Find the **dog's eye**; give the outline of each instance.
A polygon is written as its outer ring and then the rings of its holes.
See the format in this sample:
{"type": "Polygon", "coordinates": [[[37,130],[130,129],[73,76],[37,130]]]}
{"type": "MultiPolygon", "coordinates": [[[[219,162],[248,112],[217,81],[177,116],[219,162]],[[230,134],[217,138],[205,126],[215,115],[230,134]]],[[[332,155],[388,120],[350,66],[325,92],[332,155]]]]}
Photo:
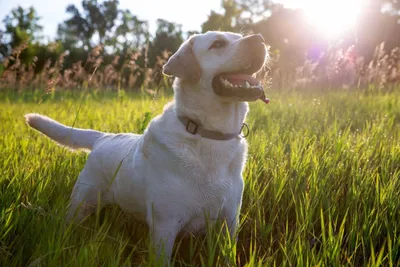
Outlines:
{"type": "Polygon", "coordinates": [[[227,44],[228,43],[224,40],[217,40],[213,42],[213,44],[209,47],[209,51],[211,49],[217,49],[225,47],[227,44]]]}

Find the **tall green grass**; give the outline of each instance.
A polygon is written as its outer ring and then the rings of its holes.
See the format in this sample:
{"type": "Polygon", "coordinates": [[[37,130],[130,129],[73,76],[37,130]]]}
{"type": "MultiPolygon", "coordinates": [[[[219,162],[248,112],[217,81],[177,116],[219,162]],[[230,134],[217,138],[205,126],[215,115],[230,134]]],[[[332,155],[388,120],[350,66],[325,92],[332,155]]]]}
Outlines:
{"type": "MultiPolygon", "coordinates": [[[[241,226],[236,246],[221,238],[219,228],[215,228],[205,237],[194,237],[184,240],[177,240],[177,248],[174,252],[174,263],[178,266],[236,266],[343,266],[400,266],[400,93],[334,92],[314,93],[270,93],[272,101],[268,107],[262,103],[252,103],[248,121],[251,131],[248,140],[250,145],[248,162],[244,173],[245,185],[241,215],[241,226]]],[[[23,114],[30,112],[42,113],[66,124],[112,132],[143,132],[150,119],[162,112],[162,106],[170,100],[167,96],[156,99],[119,93],[101,93],[92,91],[83,93],[68,92],[48,95],[37,92],[23,94],[1,93],[0,110],[0,266],[145,266],[154,264],[154,255],[148,251],[148,232],[146,226],[135,221],[117,207],[111,207],[98,211],[82,225],[69,225],[63,221],[70,193],[78,175],[85,163],[87,155],[81,152],[72,153],[25,126],[23,114]]]]}

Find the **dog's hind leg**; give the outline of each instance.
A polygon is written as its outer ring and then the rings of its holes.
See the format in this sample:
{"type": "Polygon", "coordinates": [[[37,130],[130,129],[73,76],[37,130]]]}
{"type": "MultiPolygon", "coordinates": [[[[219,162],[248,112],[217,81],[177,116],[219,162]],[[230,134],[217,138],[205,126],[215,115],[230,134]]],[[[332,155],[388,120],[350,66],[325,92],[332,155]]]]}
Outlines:
{"type": "Polygon", "coordinates": [[[88,171],[88,166],[85,167],[80,174],[72,192],[69,206],[67,216],[67,220],[70,221],[81,222],[85,218],[96,210],[96,208],[104,206],[107,202],[104,196],[103,188],[101,184],[96,184],[100,177],[92,177],[92,180],[90,176],[96,175],[96,173],[88,171]]]}

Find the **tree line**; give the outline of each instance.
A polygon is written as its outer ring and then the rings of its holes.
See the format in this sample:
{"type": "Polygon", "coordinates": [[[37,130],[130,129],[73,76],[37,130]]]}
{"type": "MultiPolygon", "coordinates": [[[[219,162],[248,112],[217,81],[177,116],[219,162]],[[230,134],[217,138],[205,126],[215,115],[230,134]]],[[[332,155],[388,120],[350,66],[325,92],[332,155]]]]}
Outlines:
{"type": "MultiPolygon", "coordinates": [[[[74,68],[79,63],[81,68],[98,68],[112,64],[116,70],[123,71],[133,59],[138,70],[156,69],[171,53],[175,52],[184,39],[196,31],[184,32],[179,24],[161,19],[157,19],[157,28],[154,34],[150,33],[148,21],[142,20],[129,10],[119,8],[119,0],[82,0],[80,8],[72,4],[67,6],[66,11],[69,17],[58,25],[57,35],[54,41],[45,43],[41,34],[43,27],[36,11],[33,7],[26,9],[17,6],[3,20],[4,30],[0,31],[0,73],[18,60],[18,64],[29,64],[35,73],[41,72],[49,64],[56,64],[62,56],[62,66],[58,66],[61,71],[74,68]],[[98,60],[97,64],[87,64],[87,62],[98,60]],[[97,51],[102,57],[96,56],[97,51]],[[6,67],[3,63],[7,58],[6,67]]],[[[270,52],[280,68],[293,69],[300,65],[307,59],[312,60],[333,45],[345,48],[356,44],[356,53],[367,60],[372,58],[377,45],[384,41],[388,51],[400,45],[400,0],[369,0],[359,18],[356,30],[343,36],[340,42],[333,43],[314,34],[313,30],[307,24],[304,12],[300,10],[289,9],[270,0],[222,0],[222,13],[211,11],[207,19],[201,26],[201,31],[216,30],[232,31],[248,33],[252,32],[262,34],[271,47],[270,52]]],[[[145,75],[142,76],[141,84],[145,75]]]]}

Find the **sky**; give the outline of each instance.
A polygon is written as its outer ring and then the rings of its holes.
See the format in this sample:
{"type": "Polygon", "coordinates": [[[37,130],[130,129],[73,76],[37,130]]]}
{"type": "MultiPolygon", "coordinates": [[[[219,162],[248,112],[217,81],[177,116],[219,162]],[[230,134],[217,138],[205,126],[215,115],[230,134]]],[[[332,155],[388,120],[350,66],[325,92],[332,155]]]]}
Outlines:
{"type": "MultiPolygon", "coordinates": [[[[140,19],[149,21],[151,33],[156,31],[156,20],[160,18],[177,23],[182,24],[184,31],[193,30],[200,30],[201,24],[206,21],[211,10],[221,11],[221,0],[203,0],[199,1],[183,0],[120,0],[120,8],[129,10],[140,19]]],[[[1,22],[11,10],[19,5],[25,8],[27,8],[33,5],[41,19],[41,23],[44,27],[43,34],[51,38],[56,37],[57,28],[58,24],[69,17],[65,12],[65,10],[68,4],[74,4],[81,8],[81,0],[0,0],[0,18],[1,22]]]]}

